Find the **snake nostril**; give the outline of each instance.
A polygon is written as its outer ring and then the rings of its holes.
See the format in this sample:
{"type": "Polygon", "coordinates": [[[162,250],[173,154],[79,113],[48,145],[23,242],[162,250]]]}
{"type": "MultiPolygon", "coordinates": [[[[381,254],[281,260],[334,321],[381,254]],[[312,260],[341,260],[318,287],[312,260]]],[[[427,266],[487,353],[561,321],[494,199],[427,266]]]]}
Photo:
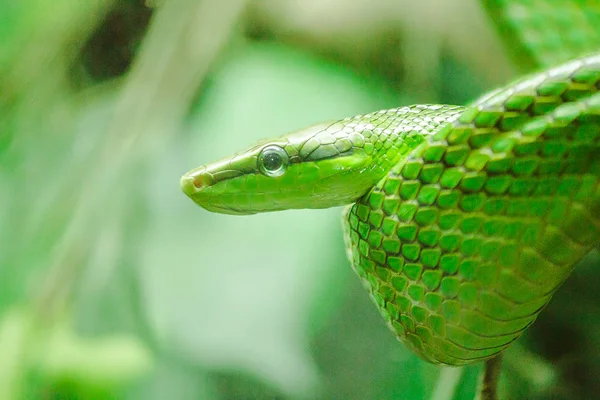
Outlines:
{"type": "Polygon", "coordinates": [[[180,180],[180,184],[183,191],[186,195],[191,196],[208,187],[214,184],[214,179],[211,174],[207,173],[205,166],[184,175],[180,180]]]}
{"type": "Polygon", "coordinates": [[[193,184],[197,189],[201,189],[205,187],[210,186],[210,184],[205,174],[199,174],[192,177],[191,176],[193,184]]]}

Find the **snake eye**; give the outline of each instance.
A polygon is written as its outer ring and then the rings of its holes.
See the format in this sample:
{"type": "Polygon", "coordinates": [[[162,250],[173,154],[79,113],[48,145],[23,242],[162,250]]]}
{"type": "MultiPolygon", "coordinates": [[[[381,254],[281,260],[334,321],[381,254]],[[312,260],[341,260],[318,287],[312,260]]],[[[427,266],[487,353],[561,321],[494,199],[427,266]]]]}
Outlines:
{"type": "Polygon", "coordinates": [[[271,145],[264,148],[258,156],[258,166],[260,170],[265,176],[276,177],[283,175],[287,168],[289,161],[289,157],[285,150],[278,146],[271,145]]]}

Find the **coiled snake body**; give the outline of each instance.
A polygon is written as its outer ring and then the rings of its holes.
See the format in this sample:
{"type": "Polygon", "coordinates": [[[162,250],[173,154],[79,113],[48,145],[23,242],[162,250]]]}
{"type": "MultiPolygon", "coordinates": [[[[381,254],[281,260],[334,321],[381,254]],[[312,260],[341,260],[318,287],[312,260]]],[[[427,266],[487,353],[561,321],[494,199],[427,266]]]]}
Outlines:
{"type": "Polygon", "coordinates": [[[534,320],[571,272],[574,265],[599,242],[600,236],[600,53],[594,53],[531,75],[491,93],[466,107],[439,105],[418,105],[371,113],[313,127],[259,143],[244,152],[194,170],[181,177],[182,188],[196,203],[210,211],[243,214],[298,208],[321,208],[346,205],[343,218],[349,260],[393,332],[423,359],[438,364],[463,365],[495,356],[519,337],[534,320]]]}

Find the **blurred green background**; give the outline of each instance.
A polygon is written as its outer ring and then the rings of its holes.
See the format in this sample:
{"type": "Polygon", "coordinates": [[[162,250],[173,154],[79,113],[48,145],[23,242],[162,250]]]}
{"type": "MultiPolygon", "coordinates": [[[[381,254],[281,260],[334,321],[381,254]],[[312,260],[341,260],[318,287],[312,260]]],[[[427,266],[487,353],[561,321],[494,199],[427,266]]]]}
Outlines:
{"type": "MultiPolygon", "coordinates": [[[[241,149],[260,138],[275,136],[319,122],[412,103],[464,103],[518,76],[486,15],[473,0],[296,0],[153,0],[4,0],[0,6],[0,399],[357,399],[473,399],[480,365],[444,373],[461,380],[454,395],[440,376],[440,368],[422,362],[393,337],[347,262],[341,232],[340,209],[293,211],[244,217],[211,214],[195,206],[179,189],[179,177],[188,170],[241,149]]],[[[600,391],[600,277],[596,252],[584,260],[531,330],[507,351],[500,389],[507,399],[594,399],[600,391]]]]}

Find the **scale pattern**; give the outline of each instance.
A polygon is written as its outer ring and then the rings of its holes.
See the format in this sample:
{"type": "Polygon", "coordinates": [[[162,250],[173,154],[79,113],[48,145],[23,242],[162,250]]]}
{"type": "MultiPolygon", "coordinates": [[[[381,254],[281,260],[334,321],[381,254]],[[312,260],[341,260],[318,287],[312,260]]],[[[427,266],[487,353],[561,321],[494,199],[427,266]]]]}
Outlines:
{"type": "MultiPolygon", "coordinates": [[[[424,138],[424,144],[404,158],[366,195],[345,210],[344,219],[346,241],[351,262],[393,332],[423,359],[438,364],[462,365],[492,357],[518,338],[535,319],[570,273],[574,265],[600,240],[600,103],[600,54],[595,54],[521,80],[481,99],[457,115],[445,116],[450,119],[424,138]]],[[[395,114],[377,114],[374,132],[382,132],[386,117],[402,125],[395,114]]],[[[405,134],[414,136],[416,129],[405,134]]]]}

